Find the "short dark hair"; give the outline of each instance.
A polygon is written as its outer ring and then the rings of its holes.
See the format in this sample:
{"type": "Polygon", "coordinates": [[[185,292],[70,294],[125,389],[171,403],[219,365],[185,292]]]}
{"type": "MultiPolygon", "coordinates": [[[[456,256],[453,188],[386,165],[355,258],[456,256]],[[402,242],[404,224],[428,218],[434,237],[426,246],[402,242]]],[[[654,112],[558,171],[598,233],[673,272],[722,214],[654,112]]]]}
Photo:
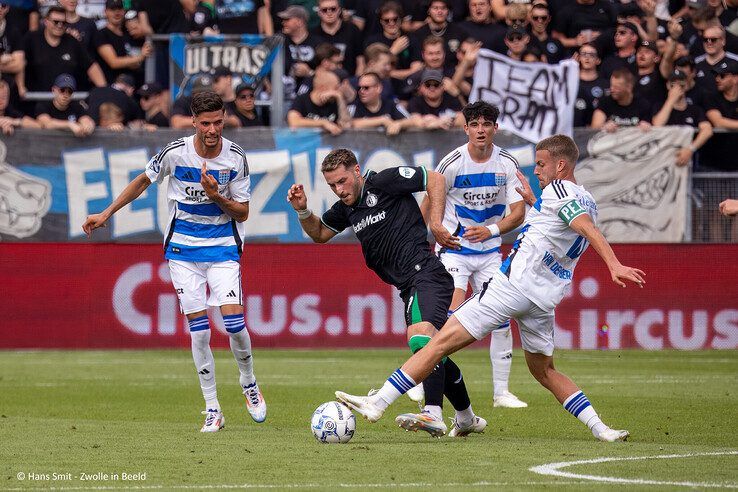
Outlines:
{"type": "Polygon", "coordinates": [[[443,38],[432,35],[425,37],[422,43],[422,50],[425,50],[428,46],[439,45],[444,46],[444,42],[443,38]]]}
{"type": "Polygon", "coordinates": [[[205,91],[194,94],[192,100],[190,108],[193,116],[197,116],[202,113],[224,110],[224,104],[220,96],[214,92],[210,91],[205,91]]]}
{"type": "Polygon", "coordinates": [[[335,149],[328,154],[323,161],[321,167],[321,172],[327,172],[335,170],[340,166],[346,168],[350,168],[358,164],[358,161],[354,153],[348,149],[343,148],[341,149],[335,149]]]}
{"type": "Polygon", "coordinates": [[[554,160],[562,159],[573,165],[575,165],[579,157],[579,151],[577,146],[573,139],[565,135],[557,134],[542,140],[536,145],[535,150],[540,151],[544,150],[548,151],[551,156],[554,160]]]}
{"type": "Polygon", "coordinates": [[[51,13],[57,13],[64,14],[66,17],[66,10],[62,7],[58,5],[53,5],[47,10],[45,18],[49,17],[51,13]]]}
{"type": "Polygon", "coordinates": [[[387,0],[389,1],[384,2],[379,9],[378,13],[380,17],[386,13],[393,12],[397,14],[401,18],[403,17],[404,13],[402,6],[398,3],[392,0],[387,0]]]}
{"type": "Polygon", "coordinates": [[[611,77],[612,78],[623,80],[632,87],[635,85],[635,78],[632,71],[627,68],[618,68],[612,72],[611,77]]]}
{"type": "Polygon", "coordinates": [[[369,76],[375,79],[375,83],[380,84],[382,84],[382,79],[376,72],[368,71],[360,75],[357,80],[359,80],[363,77],[369,76]]]}
{"type": "Polygon", "coordinates": [[[315,66],[318,66],[322,61],[327,60],[337,55],[340,55],[341,53],[340,49],[330,43],[320,43],[315,49],[314,62],[313,62],[315,66]]]}
{"type": "Polygon", "coordinates": [[[467,105],[461,110],[467,124],[471,121],[475,120],[481,117],[496,124],[500,113],[499,108],[485,101],[480,100],[467,105]]]}

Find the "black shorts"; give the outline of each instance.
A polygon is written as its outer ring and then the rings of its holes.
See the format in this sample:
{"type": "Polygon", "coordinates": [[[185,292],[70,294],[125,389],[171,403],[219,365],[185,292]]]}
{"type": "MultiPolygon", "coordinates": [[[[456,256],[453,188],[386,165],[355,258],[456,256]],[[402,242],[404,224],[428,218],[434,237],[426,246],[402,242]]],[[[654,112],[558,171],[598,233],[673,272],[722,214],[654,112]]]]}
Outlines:
{"type": "Polygon", "coordinates": [[[439,260],[438,265],[434,265],[426,270],[422,270],[413,277],[411,284],[400,292],[405,308],[405,320],[407,326],[421,322],[429,322],[439,331],[448,318],[448,310],[450,306],[454,290],[453,278],[445,269],[439,260]]]}

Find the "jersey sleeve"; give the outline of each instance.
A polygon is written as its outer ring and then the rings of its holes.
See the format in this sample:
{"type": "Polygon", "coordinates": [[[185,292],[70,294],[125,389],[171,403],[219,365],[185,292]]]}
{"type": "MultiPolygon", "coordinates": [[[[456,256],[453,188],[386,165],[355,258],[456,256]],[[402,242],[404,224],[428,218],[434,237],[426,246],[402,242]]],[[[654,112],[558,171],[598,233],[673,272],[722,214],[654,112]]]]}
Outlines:
{"type": "Polygon", "coordinates": [[[159,185],[165,177],[171,174],[171,153],[170,144],[163,149],[157,154],[151,158],[145,170],[146,175],[152,183],[156,182],[159,185]]]}
{"type": "Polygon", "coordinates": [[[579,204],[576,197],[571,191],[567,190],[567,186],[561,180],[555,180],[545,187],[541,195],[541,203],[561,220],[568,225],[576,218],[583,214],[587,214],[587,210],[579,204]]]}
{"type": "Polygon", "coordinates": [[[321,222],[327,227],[335,233],[339,233],[351,225],[348,220],[342,202],[339,200],[329,209],[324,212],[321,218],[321,222]]]}
{"type": "Polygon", "coordinates": [[[454,187],[457,174],[458,174],[458,168],[457,164],[461,159],[461,154],[459,150],[455,150],[445,156],[439,163],[435,170],[437,172],[443,175],[446,183],[446,189],[447,191],[454,187]]]}
{"type": "Polygon", "coordinates": [[[250,177],[248,164],[245,156],[238,155],[237,157],[241,162],[236,176],[229,184],[229,189],[231,194],[231,198],[235,201],[242,203],[250,201],[250,177]]]}
{"type": "Polygon", "coordinates": [[[516,172],[518,170],[517,163],[511,160],[506,165],[507,174],[506,185],[506,193],[507,205],[512,204],[522,200],[522,196],[517,192],[516,188],[522,188],[522,184],[518,178],[516,172]]]}
{"type": "Polygon", "coordinates": [[[421,166],[417,167],[405,166],[386,169],[378,173],[371,177],[372,184],[390,195],[397,195],[414,193],[426,190],[427,180],[427,172],[425,168],[421,166]]]}

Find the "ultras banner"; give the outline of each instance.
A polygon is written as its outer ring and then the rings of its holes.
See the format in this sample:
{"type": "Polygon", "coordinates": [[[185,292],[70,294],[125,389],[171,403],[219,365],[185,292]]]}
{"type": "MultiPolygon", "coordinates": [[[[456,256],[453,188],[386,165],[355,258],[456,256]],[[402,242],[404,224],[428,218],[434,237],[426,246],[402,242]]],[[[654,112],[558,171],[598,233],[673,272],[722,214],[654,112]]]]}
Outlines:
{"type": "MultiPolygon", "coordinates": [[[[155,245],[0,244],[0,270],[2,274],[0,349],[23,348],[129,348],[190,347],[190,341],[184,317],[180,313],[161,248],[155,245]]],[[[576,270],[572,288],[556,311],[555,341],[559,348],[592,349],[738,349],[738,310],[735,281],[738,276],[738,245],[618,245],[614,249],[623,263],[643,269],[647,275],[646,287],[621,289],[611,282],[607,269],[592,248],[584,254],[576,270]],[[721,268],[705,267],[708,262],[721,268]]],[[[242,262],[246,320],[255,347],[407,347],[402,304],[397,292],[365,267],[358,244],[331,245],[263,245],[247,244],[242,262]]],[[[213,311],[213,346],[228,348],[228,339],[218,313],[213,311]]],[[[518,345],[517,326],[513,330],[518,345]]]]}
{"type": "MultiPolygon", "coordinates": [[[[132,131],[121,133],[100,131],[83,141],[63,132],[19,131],[13,136],[0,135],[0,240],[35,242],[88,242],[81,229],[86,215],[103,210],[146,165],[150,157],[172,140],[189,132],[162,130],[154,133],[132,131]]],[[[335,137],[310,130],[295,131],[264,128],[225,132],[226,136],[245,148],[251,174],[252,196],[246,230],[249,241],[289,243],[309,242],[301,229],[296,215],[285,199],[288,187],[295,182],[304,184],[313,211],[319,215],[337,200],[319,170],[322,159],[332,149],[346,147],[354,151],[365,168],[379,170],[392,166],[415,165],[433,169],[443,156],[466,141],[463,131],[411,132],[393,138],[373,131],[351,131],[335,137]]],[[[682,236],[686,203],[685,176],[673,163],[676,148],[685,134],[670,128],[661,128],[631,139],[627,130],[611,134],[576,130],[575,135],[593,195],[598,202],[600,218],[607,221],[608,240],[615,242],[678,241],[682,236]],[[617,231],[638,231],[627,236],[619,236],[617,231]],[[675,219],[665,223],[665,212],[675,219]],[[672,235],[667,239],[664,235],[665,228],[672,235]],[[672,186],[681,179],[682,186],[672,186]]],[[[151,187],[132,204],[120,210],[105,229],[97,230],[91,241],[110,242],[159,243],[167,224],[166,186],[151,187]]],[[[533,169],[535,152],[534,145],[508,132],[500,131],[494,141],[515,156],[535,191],[539,192],[533,169]]],[[[353,235],[347,231],[336,240],[354,241],[353,235]]]]}

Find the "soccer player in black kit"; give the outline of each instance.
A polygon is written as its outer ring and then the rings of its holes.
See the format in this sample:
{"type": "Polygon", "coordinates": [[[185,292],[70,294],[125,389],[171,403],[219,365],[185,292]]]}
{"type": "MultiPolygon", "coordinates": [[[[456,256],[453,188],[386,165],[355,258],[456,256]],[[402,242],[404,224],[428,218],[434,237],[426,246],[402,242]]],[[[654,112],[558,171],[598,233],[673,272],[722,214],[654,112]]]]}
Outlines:
{"type": "MultiPolygon", "coordinates": [[[[421,167],[394,167],[379,172],[367,171],[363,176],[355,155],[348,149],[337,149],[329,153],[322,163],[321,170],[329,186],[340,199],[319,218],[307,206],[307,199],[302,184],[291,185],[287,198],[298,214],[303,229],[316,243],[325,243],[348,227],[352,227],[361,244],[366,264],[385,282],[398,288],[405,305],[408,344],[413,352],[421,350],[446,321],[453,290],[453,280],[437,257],[433,254],[427,239],[427,228],[413,193],[427,191],[430,203],[430,228],[439,243],[449,248],[458,248],[458,238],[453,236],[440,224],[445,205],[445,179],[439,174],[421,167]]],[[[456,411],[449,437],[460,437],[485,430],[486,421],[473,413],[468,394],[459,367],[447,357],[423,383],[425,406],[420,414],[407,413],[396,417],[396,424],[408,430],[423,430],[436,437],[444,435],[448,429],[442,418],[442,404],[444,393],[456,411]]],[[[398,381],[398,385],[408,385],[407,381],[398,381]]]]}

